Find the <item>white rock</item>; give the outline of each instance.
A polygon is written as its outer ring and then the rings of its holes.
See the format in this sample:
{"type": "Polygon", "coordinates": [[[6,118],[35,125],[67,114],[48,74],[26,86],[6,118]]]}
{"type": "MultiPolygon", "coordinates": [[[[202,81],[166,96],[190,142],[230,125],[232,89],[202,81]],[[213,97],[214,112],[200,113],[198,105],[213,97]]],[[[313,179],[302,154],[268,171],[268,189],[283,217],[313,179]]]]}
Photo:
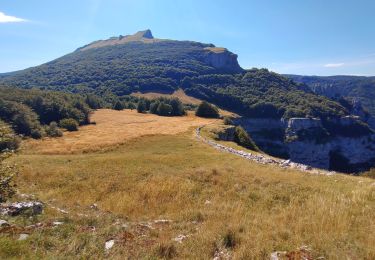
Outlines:
{"type": "Polygon", "coordinates": [[[154,223],[157,224],[167,224],[173,221],[171,220],[165,219],[161,219],[159,220],[154,220],[154,223]]]}
{"type": "Polygon", "coordinates": [[[115,240],[110,240],[105,243],[105,248],[106,250],[110,250],[114,245],[115,244],[115,240]]]}
{"type": "Polygon", "coordinates": [[[184,240],[188,238],[188,235],[185,235],[181,234],[179,235],[173,239],[175,242],[182,243],[183,241],[184,240]]]}
{"type": "Polygon", "coordinates": [[[20,234],[19,238],[17,239],[20,241],[25,240],[30,236],[27,234],[20,234]]]}
{"type": "Polygon", "coordinates": [[[271,260],[278,260],[283,258],[279,258],[285,256],[287,252],[283,251],[279,252],[281,251],[277,251],[272,253],[271,252],[270,259],[271,260]]]}
{"type": "Polygon", "coordinates": [[[54,227],[55,226],[59,226],[64,224],[64,222],[54,221],[56,222],[53,222],[54,227]]]}
{"type": "Polygon", "coordinates": [[[3,220],[0,219],[0,227],[7,226],[9,226],[9,223],[7,221],[3,220]]]}

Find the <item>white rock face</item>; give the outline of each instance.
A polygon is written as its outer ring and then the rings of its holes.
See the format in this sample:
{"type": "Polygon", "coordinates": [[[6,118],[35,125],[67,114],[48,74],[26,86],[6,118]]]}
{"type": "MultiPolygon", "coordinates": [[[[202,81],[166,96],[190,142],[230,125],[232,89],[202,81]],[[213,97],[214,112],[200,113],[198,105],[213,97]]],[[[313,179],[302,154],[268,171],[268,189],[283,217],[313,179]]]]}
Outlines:
{"type": "MultiPolygon", "coordinates": [[[[291,161],[307,165],[318,168],[326,169],[330,169],[330,159],[332,152],[338,153],[347,159],[350,165],[363,165],[374,162],[375,156],[375,135],[371,134],[356,136],[354,132],[354,137],[339,136],[329,137],[326,141],[319,137],[319,131],[324,131],[322,121],[316,118],[292,118],[288,120],[281,120],[265,118],[243,118],[235,121],[235,123],[241,125],[248,131],[255,142],[263,151],[278,156],[276,153],[287,154],[291,161]],[[311,131],[313,139],[308,137],[303,139],[297,138],[297,133],[304,130],[311,131]]],[[[360,117],[354,116],[347,116],[341,118],[336,121],[337,127],[347,127],[358,123],[360,117]]]]}
{"type": "Polygon", "coordinates": [[[322,127],[322,124],[320,119],[314,118],[292,118],[288,120],[287,127],[292,130],[294,131],[298,131],[304,129],[313,128],[317,128],[322,127]]]}
{"type": "Polygon", "coordinates": [[[223,69],[231,71],[238,72],[242,71],[242,70],[238,63],[237,59],[237,55],[231,52],[224,48],[208,47],[204,49],[206,50],[206,51],[205,62],[206,62],[212,66],[219,69],[223,69]]]}

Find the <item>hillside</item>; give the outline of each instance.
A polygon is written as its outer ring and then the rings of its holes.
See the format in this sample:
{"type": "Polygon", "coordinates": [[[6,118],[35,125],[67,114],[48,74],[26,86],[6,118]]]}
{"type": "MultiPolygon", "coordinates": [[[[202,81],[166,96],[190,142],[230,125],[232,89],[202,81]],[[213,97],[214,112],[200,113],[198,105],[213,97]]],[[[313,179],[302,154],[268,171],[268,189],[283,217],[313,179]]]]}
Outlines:
{"type": "Polygon", "coordinates": [[[32,68],[4,75],[0,81],[13,87],[28,88],[32,87],[84,94],[88,93],[103,97],[104,101],[114,106],[132,108],[138,102],[137,97],[157,96],[157,93],[167,96],[180,95],[189,101],[204,100],[214,104],[220,108],[238,114],[242,120],[235,120],[236,124],[242,125],[251,136],[260,149],[274,156],[290,159],[297,162],[321,168],[349,172],[358,172],[366,170],[375,164],[375,135],[372,124],[368,125],[367,116],[357,118],[352,106],[348,106],[348,102],[335,101],[315,93],[306,86],[266,69],[256,69],[244,70],[239,66],[236,55],[226,49],[209,44],[187,41],[179,41],[154,38],[150,30],[145,30],[132,35],[115,37],[94,42],[79,48],[74,52],[48,63],[32,68]]]}
{"type": "Polygon", "coordinates": [[[277,118],[299,116],[328,117],[338,117],[349,113],[341,106],[325,98],[316,96],[312,93],[305,93],[306,87],[298,85],[277,74],[262,70],[255,70],[245,71],[239,66],[236,55],[223,48],[216,47],[212,44],[206,44],[195,42],[154,39],[150,30],[146,30],[129,36],[121,36],[94,42],[78,49],[74,52],[40,66],[4,75],[0,82],[13,86],[28,88],[34,87],[84,93],[93,92],[99,95],[110,92],[120,96],[138,92],[149,92],[172,93],[182,87],[188,95],[207,100],[221,107],[249,116],[277,118]]]}
{"type": "MultiPolygon", "coordinates": [[[[179,130],[171,125],[171,132],[141,136],[129,136],[105,147],[90,147],[91,143],[105,143],[100,134],[92,136],[91,142],[85,142],[86,133],[101,132],[108,127],[115,137],[122,131],[141,134],[137,122],[142,121],[145,131],[150,126],[163,128],[171,118],[140,114],[129,111],[98,110],[92,115],[98,124],[83,127],[75,136],[65,135],[58,144],[60,152],[44,153],[52,144],[47,140],[33,141],[24,145],[19,154],[9,159],[7,163],[18,162],[20,173],[17,178],[19,193],[14,199],[23,200],[27,198],[44,202],[44,213],[30,218],[20,217],[3,217],[13,226],[0,228],[0,258],[45,258],[184,259],[230,259],[269,259],[272,253],[286,251],[288,255],[303,255],[315,259],[322,257],[329,259],[340,258],[371,259],[375,258],[375,231],[372,222],[375,217],[375,180],[338,174],[329,176],[318,175],[256,163],[230,154],[221,152],[196,139],[193,134],[195,127],[186,121],[212,125],[212,121],[203,122],[193,116],[189,118],[174,118],[179,130]],[[82,147],[73,154],[65,149],[70,145],[72,138],[81,142],[82,147]],[[19,235],[27,233],[27,239],[18,241],[19,235]],[[105,249],[106,243],[113,246],[105,249]]],[[[224,142],[230,146],[237,147],[230,142],[224,142]]]]}
{"type": "Polygon", "coordinates": [[[360,101],[365,109],[367,109],[374,118],[375,114],[375,77],[351,76],[332,76],[326,77],[312,76],[285,75],[295,81],[305,84],[310,87],[311,90],[317,94],[326,96],[330,98],[336,98],[345,97],[354,100],[360,101]]]}

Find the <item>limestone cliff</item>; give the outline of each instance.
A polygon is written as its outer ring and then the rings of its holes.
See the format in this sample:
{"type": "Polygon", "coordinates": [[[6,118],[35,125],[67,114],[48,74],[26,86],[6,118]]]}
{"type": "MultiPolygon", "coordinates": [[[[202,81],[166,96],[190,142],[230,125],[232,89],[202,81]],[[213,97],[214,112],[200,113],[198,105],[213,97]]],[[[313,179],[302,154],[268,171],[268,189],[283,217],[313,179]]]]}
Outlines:
{"type": "Polygon", "coordinates": [[[345,172],[357,172],[368,168],[375,165],[375,133],[356,116],[347,116],[332,121],[329,124],[316,118],[292,118],[288,120],[244,118],[238,119],[234,122],[241,125],[249,132],[256,143],[261,149],[269,154],[290,159],[291,161],[308,165],[318,168],[334,170],[345,172]]]}
{"type": "Polygon", "coordinates": [[[216,68],[221,69],[227,70],[235,72],[240,72],[243,70],[242,69],[239,65],[237,59],[238,56],[224,48],[212,47],[206,47],[205,49],[206,53],[205,58],[205,62],[216,68]]]}

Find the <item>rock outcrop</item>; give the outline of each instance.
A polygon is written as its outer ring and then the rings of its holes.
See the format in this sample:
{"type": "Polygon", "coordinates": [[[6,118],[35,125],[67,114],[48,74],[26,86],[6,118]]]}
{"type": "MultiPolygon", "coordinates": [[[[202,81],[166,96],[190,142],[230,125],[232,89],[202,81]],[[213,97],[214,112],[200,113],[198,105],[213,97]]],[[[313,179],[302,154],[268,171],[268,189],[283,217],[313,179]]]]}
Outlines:
{"type": "Polygon", "coordinates": [[[346,116],[332,121],[330,125],[326,126],[320,119],[314,118],[292,118],[288,120],[243,118],[238,119],[234,122],[243,126],[251,135],[257,146],[264,151],[272,155],[290,159],[293,162],[304,164],[317,168],[334,170],[344,172],[356,172],[367,169],[375,164],[375,133],[362,122],[358,116],[346,116]]]}
{"type": "Polygon", "coordinates": [[[239,72],[243,71],[242,70],[242,69],[238,63],[237,57],[239,57],[237,55],[229,51],[225,48],[213,47],[206,47],[205,49],[206,53],[205,58],[205,62],[218,69],[222,69],[226,71],[239,72]]]}

